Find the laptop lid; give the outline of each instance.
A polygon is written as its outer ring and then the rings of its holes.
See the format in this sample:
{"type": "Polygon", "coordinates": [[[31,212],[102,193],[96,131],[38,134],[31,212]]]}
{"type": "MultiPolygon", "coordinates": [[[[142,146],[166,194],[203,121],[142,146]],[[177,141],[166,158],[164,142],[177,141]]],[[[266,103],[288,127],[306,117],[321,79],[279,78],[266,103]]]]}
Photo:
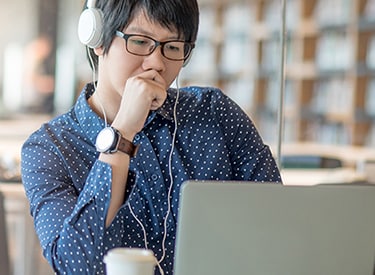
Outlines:
{"type": "Polygon", "coordinates": [[[176,244],[175,275],[225,275],[232,274],[239,275],[262,274],[293,275],[334,275],[373,274],[375,253],[375,186],[343,185],[299,186],[286,186],[268,183],[264,184],[237,182],[213,182],[189,181],[183,186],[178,221],[178,228],[176,244]]]}

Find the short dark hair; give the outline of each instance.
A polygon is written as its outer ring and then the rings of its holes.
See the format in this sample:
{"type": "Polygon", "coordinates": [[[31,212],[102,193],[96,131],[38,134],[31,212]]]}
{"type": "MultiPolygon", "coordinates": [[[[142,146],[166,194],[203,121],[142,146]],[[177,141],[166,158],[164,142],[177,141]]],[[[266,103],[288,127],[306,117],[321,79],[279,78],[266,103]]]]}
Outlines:
{"type": "MultiPolygon", "coordinates": [[[[134,17],[139,11],[144,11],[147,16],[153,21],[158,23],[165,27],[178,33],[179,37],[188,42],[196,42],[199,23],[199,10],[197,0],[96,0],[96,8],[100,9],[103,13],[103,33],[102,46],[104,50],[104,54],[108,53],[110,47],[115,36],[116,30],[122,30],[127,27],[134,17]]],[[[93,62],[96,69],[98,65],[98,59],[91,48],[90,50],[93,62]]],[[[87,5],[87,0],[86,0],[85,9],[87,5]]]]}

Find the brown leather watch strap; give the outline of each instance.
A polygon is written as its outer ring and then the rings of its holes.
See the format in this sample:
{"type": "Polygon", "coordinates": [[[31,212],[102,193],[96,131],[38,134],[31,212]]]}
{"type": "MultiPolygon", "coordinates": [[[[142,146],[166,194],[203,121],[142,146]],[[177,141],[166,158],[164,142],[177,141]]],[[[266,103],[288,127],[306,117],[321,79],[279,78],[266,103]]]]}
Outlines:
{"type": "Polygon", "coordinates": [[[139,146],[140,145],[135,145],[131,142],[128,140],[120,136],[120,139],[117,150],[120,151],[130,156],[130,157],[134,157],[137,153],[139,146]]]}

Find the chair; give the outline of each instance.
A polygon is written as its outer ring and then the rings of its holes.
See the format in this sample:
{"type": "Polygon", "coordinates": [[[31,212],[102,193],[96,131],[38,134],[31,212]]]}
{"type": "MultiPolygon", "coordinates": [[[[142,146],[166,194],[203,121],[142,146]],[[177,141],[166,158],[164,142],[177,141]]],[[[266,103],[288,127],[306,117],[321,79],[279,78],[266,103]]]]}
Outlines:
{"type": "Polygon", "coordinates": [[[8,248],[7,231],[7,227],[5,213],[4,199],[4,195],[0,192],[0,263],[1,271],[0,273],[4,275],[10,275],[9,252],[8,248]]]}

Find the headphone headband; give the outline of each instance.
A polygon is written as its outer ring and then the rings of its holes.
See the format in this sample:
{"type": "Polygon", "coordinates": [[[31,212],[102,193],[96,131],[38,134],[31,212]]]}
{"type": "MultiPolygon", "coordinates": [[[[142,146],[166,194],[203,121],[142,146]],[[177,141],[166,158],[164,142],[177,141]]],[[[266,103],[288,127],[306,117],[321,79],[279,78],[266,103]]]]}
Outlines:
{"type": "Polygon", "coordinates": [[[87,8],[95,8],[96,6],[96,0],[88,0],[87,3],[87,8]]]}

